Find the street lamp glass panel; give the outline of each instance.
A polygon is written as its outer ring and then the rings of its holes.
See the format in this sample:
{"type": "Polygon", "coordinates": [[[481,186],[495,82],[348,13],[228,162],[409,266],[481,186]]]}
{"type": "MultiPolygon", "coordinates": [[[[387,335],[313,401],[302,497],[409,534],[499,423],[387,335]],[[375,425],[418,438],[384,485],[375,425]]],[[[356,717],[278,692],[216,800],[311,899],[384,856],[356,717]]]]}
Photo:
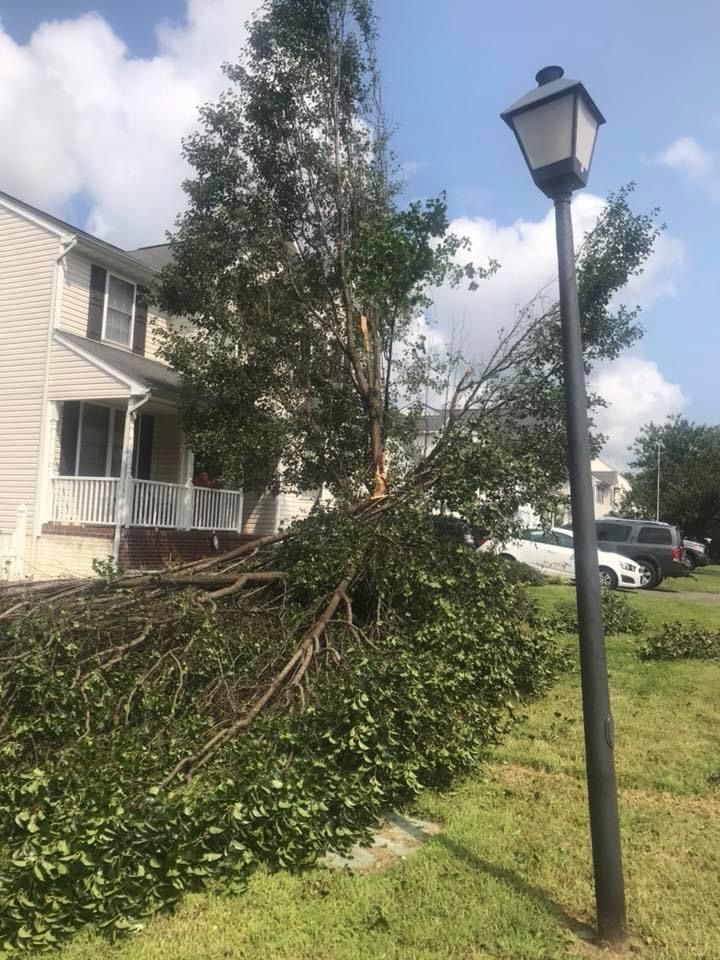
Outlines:
{"type": "Polygon", "coordinates": [[[576,136],[575,155],[584,174],[587,175],[592,157],[598,126],[597,119],[590,109],[582,96],[577,96],[577,113],[576,136]]]}
{"type": "Polygon", "coordinates": [[[548,66],[539,71],[536,77],[538,87],[524,95],[501,114],[503,120],[512,128],[535,183],[548,196],[553,198],[584,187],[587,183],[598,127],[604,122],[604,118],[582,83],[564,77],[562,67],[548,66]]]}
{"type": "Polygon", "coordinates": [[[531,171],[568,159],[572,156],[573,113],[575,97],[571,94],[553,99],[517,114],[513,119],[516,134],[525,152],[531,171]]]}

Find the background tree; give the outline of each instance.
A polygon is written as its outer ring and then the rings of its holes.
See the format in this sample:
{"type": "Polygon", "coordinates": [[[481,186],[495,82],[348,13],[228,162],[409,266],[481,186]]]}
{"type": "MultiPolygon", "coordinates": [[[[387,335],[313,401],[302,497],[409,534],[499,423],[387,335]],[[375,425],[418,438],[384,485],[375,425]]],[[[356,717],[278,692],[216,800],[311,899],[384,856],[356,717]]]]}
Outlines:
{"type": "Polygon", "coordinates": [[[720,535],[720,425],[707,425],[695,424],[678,414],[668,418],[664,424],[649,423],[643,426],[631,448],[632,458],[630,462],[632,491],[626,498],[623,508],[633,510],[643,517],[654,517],[656,508],[657,478],[657,443],[662,443],[661,466],[660,519],[679,526],[686,536],[700,538],[720,535]]]}

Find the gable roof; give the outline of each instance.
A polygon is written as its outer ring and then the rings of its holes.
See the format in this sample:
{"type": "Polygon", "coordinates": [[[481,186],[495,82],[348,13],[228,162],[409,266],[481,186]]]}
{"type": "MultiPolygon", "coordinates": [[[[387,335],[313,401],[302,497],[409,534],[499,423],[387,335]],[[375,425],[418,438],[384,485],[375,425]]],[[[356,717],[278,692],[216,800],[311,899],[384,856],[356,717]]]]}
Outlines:
{"type": "Polygon", "coordinates": [[[106,343],[90,339],[64,331],[56,331],[55,337],[61,342],[67,342],[78,350],[90,354],[105,365],[114,368],[124,377],[148,389],[154,397],[160,399],[177,400],[180,390],[179,375],[161,363],[106,343]]]}
{"type": "Polygon", "coordinates": [[[148,278],[152,277],[157,269],[144,259],[136,256],[120,247],[103,240],[77,227],[23,201],[5,192],[0,190],[0,203],[4,203],[8,206],[28,215],[31,220],[43,222],[50,228],[69,239],[74,236],[84,246],[112,261],[120,260],[126,268],[133,269],[148,278]]]}
{"type": "Polygon", "coordinates": [[[173,260],[170,244],[164,243],[135,249],[129,252],[133,257],[140,260],[156,271],[161,270],[173,260]]]}

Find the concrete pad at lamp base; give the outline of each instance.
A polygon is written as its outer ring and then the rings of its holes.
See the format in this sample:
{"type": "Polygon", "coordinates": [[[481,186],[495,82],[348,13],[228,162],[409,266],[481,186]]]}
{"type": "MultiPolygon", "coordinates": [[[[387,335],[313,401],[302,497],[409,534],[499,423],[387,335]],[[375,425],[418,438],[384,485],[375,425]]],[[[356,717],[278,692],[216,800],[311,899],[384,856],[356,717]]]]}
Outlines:
{"type": "Polygon", "coordinates": [[[354,873],[363,873],[373,871],[406,859],[419,849],[425,842],[440,833],[441,829],[439,824],[391,813],[386,818],[373,836],[371,844],[366,847],[355,845],[346,856],[330,852],[320,859],[319,864],[335,870],[347,870],[354,873]]]}

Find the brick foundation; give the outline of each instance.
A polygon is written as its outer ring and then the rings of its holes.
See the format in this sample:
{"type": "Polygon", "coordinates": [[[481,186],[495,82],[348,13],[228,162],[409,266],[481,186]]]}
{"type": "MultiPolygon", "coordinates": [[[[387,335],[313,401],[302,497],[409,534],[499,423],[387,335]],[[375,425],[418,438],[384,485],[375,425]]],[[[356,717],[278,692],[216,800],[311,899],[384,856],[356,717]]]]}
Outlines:
{"type": "Polygon", "coordinates": [[[42,525],[42,531],[43,534],[88,538],[113,539],[115,528],[111,525],[62,524],[55,522],[49,522],[42,525]]]}
{"type": "Polygon", "coordinates": [[[129,569],[154,568],[172,561],[189,561],[213,555],[214,553],[228,551],[241,544],[257,538],[233,532],[219,532],[215,534],[218,544],[217,549],[212,542],[213,534],[209,531],[184,531],[173,529],[164,529],[131,527],[123,529],[121,539],[119,560],[122,567],[129,569]]]}

